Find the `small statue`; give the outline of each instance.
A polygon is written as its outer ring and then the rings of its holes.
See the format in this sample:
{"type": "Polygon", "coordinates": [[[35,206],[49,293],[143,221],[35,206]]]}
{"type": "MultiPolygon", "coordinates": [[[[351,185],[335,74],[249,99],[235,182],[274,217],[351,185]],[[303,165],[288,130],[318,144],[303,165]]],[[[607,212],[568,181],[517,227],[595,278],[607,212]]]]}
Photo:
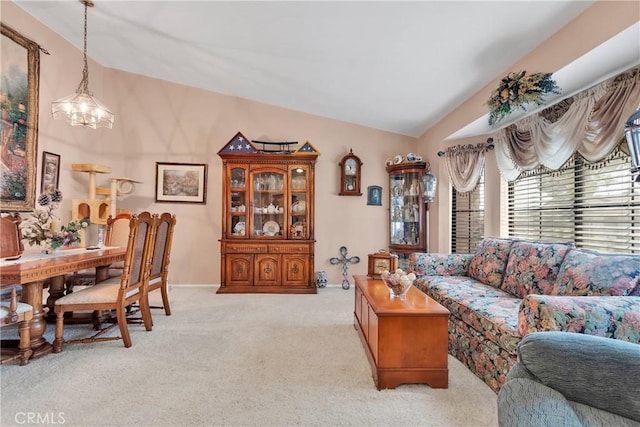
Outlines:
{"type": "Polygon", "coordinates": [[[319,271],[315,272],[315,283],[318,288],[322,288],[326,287],[328,280],[325,271],[319,271]]]}

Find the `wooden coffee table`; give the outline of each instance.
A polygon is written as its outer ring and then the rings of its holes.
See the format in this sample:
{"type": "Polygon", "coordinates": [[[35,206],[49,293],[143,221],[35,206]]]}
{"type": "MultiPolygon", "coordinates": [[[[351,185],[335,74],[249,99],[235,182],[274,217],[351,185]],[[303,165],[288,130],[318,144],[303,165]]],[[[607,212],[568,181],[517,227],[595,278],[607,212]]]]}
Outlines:
{"type": "Polygon", "coordinates": [[[366,276],[355,276],[355,295],[354,326],[358,331],[372,368],[373,378],[378,389],[394,388],[403,383],[425,383],[434,388],[448,388],[448,359],[447,348],[449,311],[415,287],[411,288],[404,299],[391,299],[388,289],[382,280],[370,278],[366,276]]]}

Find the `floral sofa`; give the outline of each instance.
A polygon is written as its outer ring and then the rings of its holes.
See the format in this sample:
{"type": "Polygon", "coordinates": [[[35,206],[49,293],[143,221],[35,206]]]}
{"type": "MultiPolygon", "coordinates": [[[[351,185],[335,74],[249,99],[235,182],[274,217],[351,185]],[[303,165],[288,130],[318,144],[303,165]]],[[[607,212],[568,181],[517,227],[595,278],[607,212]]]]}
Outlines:
{"type": "Polygon", "coordinates": [[[412,253],[409,257],[409,270],[417,275],[415,286],[449,309],[449,352],[461,361],[496,392],[500,389],[510,369],[517,361],[517,348],[520,341],[526,334],[538,331],[567,331],[608,337],[640,344],[640,255],[610,254],[578,249],[571,243],[552,243],[503,238],[486,238],[479,244],[475,254],[412,253]]]}

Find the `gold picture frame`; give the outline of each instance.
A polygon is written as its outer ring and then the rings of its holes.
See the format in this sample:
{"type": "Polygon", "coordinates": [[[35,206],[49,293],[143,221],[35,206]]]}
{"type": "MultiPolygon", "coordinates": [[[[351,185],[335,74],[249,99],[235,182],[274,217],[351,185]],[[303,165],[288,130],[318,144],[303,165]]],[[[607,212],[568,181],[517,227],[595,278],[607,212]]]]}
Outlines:
{"type": "Polygon", "coordinates": [[[2,60],[0,98],[2,105],[2,124],[0,130],[0,161],[4,165],[0,174],[0,203],[2,211],[32,211],[35,205],[36,170],[38,117],[39,73],[40,46],[4,24],[1,24],[1,42],[2,60]]]}
{"type": "Polygon", "coordinates": [[[156,162],[156,202],[173,203],[185,203],[206,204],[207,164],[175,163],[156,162]]]}

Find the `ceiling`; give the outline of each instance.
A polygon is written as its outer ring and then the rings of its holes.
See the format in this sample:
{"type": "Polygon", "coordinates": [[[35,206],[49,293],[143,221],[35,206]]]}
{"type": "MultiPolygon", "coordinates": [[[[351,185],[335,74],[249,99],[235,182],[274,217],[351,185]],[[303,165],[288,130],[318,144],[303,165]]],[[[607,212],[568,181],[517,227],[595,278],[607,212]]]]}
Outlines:
{"type": "MultiPolygon", "coordinates": [[[[88,56],[104,66],[353,123],[415,137],[419,136],[529,52],[590,6],[594,1],[430,1],[414,2],[246,1],[118,1],[94,0],[95,7],[88,10],[88,56]]],[[[14,0],[17,5],[82,50],[84,7],[75,0],[14,0]]],[[[79,79],[82,64],[78,63],[79,79]]]]}

